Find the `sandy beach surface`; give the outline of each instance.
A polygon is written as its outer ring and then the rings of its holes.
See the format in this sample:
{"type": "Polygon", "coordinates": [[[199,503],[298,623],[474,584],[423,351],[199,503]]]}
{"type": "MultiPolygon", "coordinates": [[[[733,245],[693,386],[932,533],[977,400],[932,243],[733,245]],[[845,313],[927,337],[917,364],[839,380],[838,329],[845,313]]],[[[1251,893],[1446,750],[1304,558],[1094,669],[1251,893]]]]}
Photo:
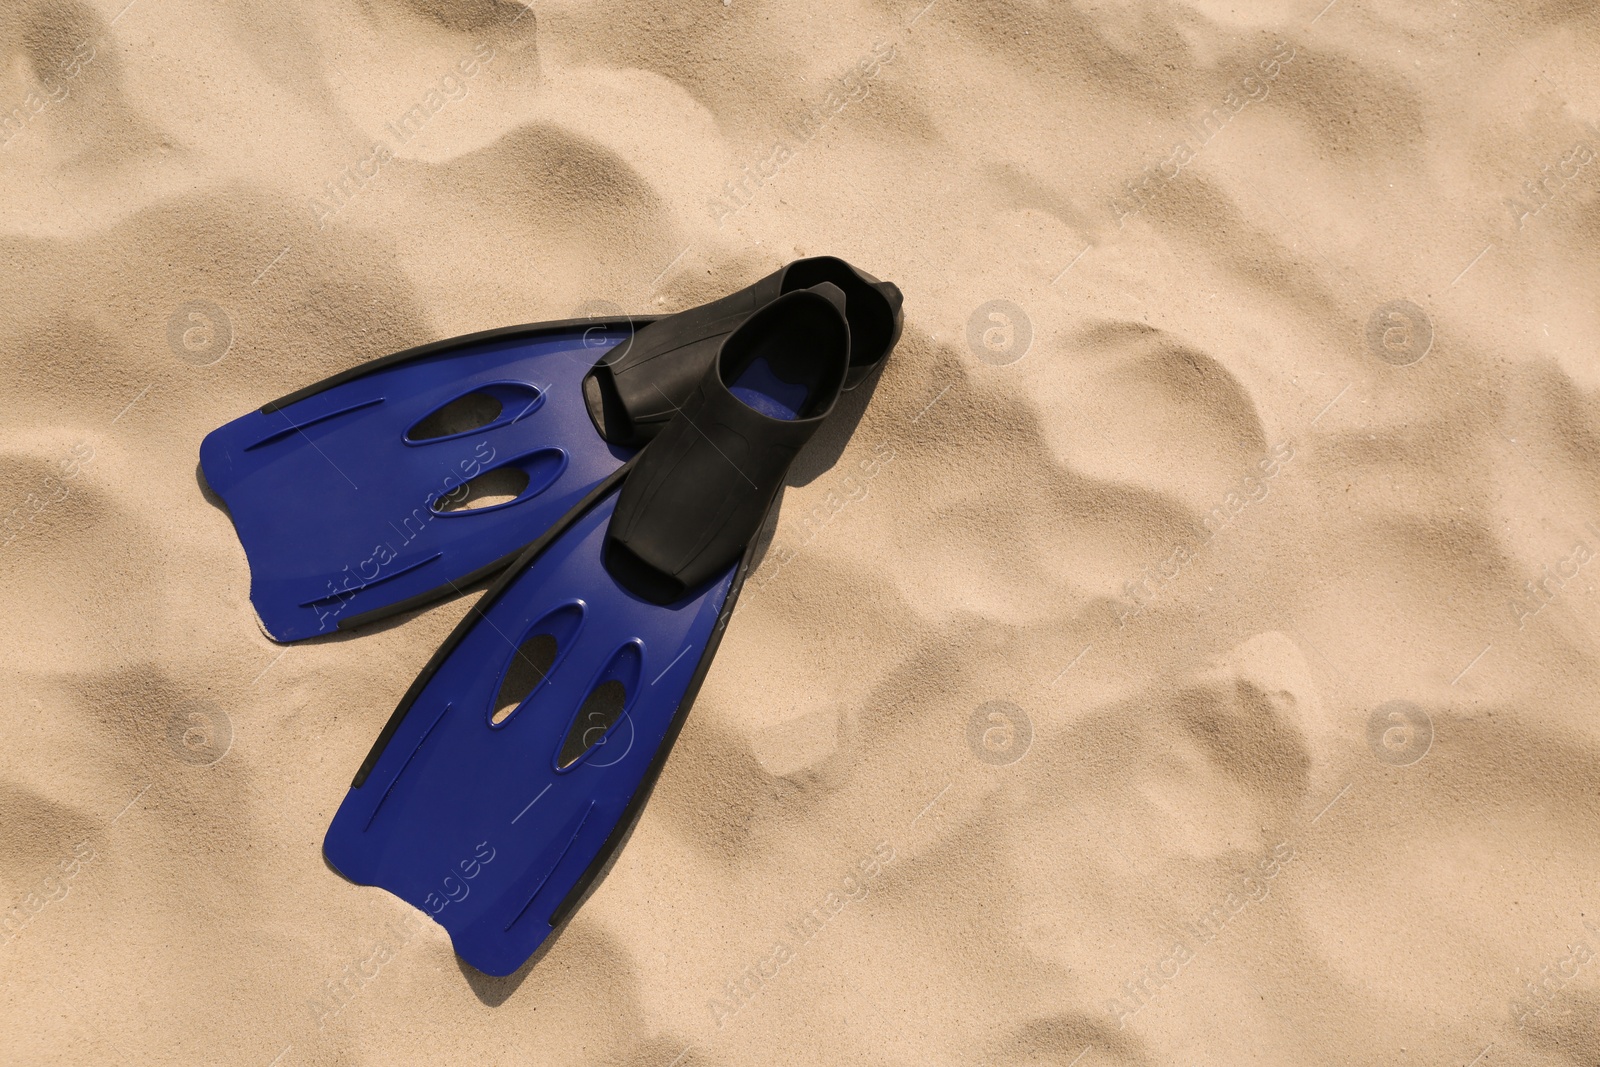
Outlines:
{"type": "Polygon", "coordinates": [[[887,0],[537,0],[13,0],[0,9],[0,678],[0,1061],[9,1064],[912,1064],[956,1067],[1269,1064],[1588,1065],[1600,1060],[1600,721],[1600,266],[1600,17],[1592,4],[887,0]],[[343,881],[320,857],[322,835],[379,726],[471,599],[442,604],[356,637],[275,646],[256,624],[243,550],[196,475],[203,434],[270,399],[368,358],[451,335],[606,306],[656,313],[686,308],[811,254],[839,254],[905,289],[906,333],[876,387],[797,463],[776,533],[649,807],[605,883],[533,968],[497,981],[459,964],[443,930],[393,896],[343,881]]]}

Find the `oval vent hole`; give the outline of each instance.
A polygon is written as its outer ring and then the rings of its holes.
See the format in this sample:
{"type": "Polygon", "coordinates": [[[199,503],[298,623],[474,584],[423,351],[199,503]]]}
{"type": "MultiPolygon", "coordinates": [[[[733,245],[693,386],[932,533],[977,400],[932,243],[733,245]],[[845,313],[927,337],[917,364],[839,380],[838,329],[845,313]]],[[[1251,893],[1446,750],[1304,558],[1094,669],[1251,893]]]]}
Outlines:
{"type": "Polygon", "coordinates": [[[601,743],[606,734],[621,716],[626,706],[627,689],[621,681],[613,679],[599,683],[588,695],[562,745],[558,759],[558,767],[564,768],[573,764],[595,745],[601,743]]]}
{"type": "Polygon", "coordinates": [[[502,401],[484,392],[473,392],[450,402],[419,421],[406,435],[410,441],[423,441],[465,433],[489,425],[499,417],[503,409],[502,401]]]}
{"type": "Polygon", "coordinates": [[[516,467],[502,467],[486,472],[448,493],[440,495],[435,501],[434,510],[439,513],[479,509],[516,500],[527,488],[531,479],[526,472],[516,467]]]}
{"type": "Polygon", "coordinates": [[[497,725],[503,722],[509,714],[522,704],[537,686],[545,679],[554,663],[558,652],[558,643],[554,634],[538,633],[527,638],[518,649],[502,682],[490,722],[497,725]]]}

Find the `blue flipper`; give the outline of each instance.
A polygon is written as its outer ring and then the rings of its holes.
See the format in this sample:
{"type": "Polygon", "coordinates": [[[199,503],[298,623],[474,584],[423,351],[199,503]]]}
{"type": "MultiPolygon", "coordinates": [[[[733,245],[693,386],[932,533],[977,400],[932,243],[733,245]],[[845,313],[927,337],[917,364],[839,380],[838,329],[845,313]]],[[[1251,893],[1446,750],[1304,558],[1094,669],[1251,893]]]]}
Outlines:
{"type": "Polygon", "coordinates": [[[854,343],[845,387],[856,385],[880,364],[900,334],[900,291],[831,256],[796,261],[730,296],[661,319],[578,320],[498,329],[424,346],[370,362],[274,402],[213,431],[200,446],[203,478],[226,504],[250,562],[252,601],[269,636],[287,642],[346,629],[451,595],[507,566],[527,544],[612,485],[623,464],[668,423],[730,332],[780,295],[827,281],[844,291],[854,343]]]}
{"type": "Polygon", "coordinates": [[[349,793],[328,830],[323,850],[331,864],[354,882],[384,887],[432,916],[449,930],[459,955],[488,975],[514,972],[551,932],[553,915],[601,854],[613,830],[629,823],[629,804],[654,777],[678,730],[719,636],[718,619],[728,603],[734,572],[667,610],[644,604],[608,579],[601,564],[602,547],[616,494],[588,512],[501,590],[429,677],[369,770],[349,793]],[[504,680],[517,664],[519,647],[542,668],[546,680],[497,725],[492,721],[504,680]],[[608,680],[620,681],[627,705],[614,725],[604,728],[617,703],[585,711],[588,696],[608,680]],[[568,766],[557,766],[575,727],[577,744],[596,742],[568,766]]]}
{"type": "Polygon", "coordinates": [[[325,837],[324,856],[355,882],[383,887],[430,914],[448,930],[459,956],[491,976],[514,973],[577,905],[635,820],[701,685],[753,560],[755,534],[766,521],[794,455],[827,416],[845,381],[850,338],[841,290],[821,284],[776,299],[727,337],[712,368],[615,489],[529,547],[484,596],[414,682],[363,764],[325,837]]]}

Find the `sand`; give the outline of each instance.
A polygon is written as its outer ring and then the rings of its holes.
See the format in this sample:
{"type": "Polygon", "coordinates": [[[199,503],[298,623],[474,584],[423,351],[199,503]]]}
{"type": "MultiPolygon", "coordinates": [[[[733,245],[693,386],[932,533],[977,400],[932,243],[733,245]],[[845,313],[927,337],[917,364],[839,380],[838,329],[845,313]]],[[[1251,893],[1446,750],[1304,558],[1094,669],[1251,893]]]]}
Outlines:
{"type": "Polygon", "coordinates": [[[1600,22],[1590,5],[1134,4],[1011,1],[594,3],[416,0],[15,0],[0,11],[0,513],[5,735],[0,768],[0,1060],[6,1063],[534,1064],[1593,1064],[1600,1053],[1599,775],[1600,437],[1597,276],[1600,22]],[[633,841],[583,910],[533,969],[494,981],[458,964],[444,931],[383,891],[349,885],[321,861],[320,839],[367,747],[419,666],[469,605],[456,600],[359,637],[276,647],[255,624],[243,551],[195,476],[198,441],[216,424],[362,359],[465,331],[568,315],[594,300],[642,312],[688,307],[806,254],[840,254],[905,288],[906,333],[875,390],[797,464],[776,537],[633,841]]]}

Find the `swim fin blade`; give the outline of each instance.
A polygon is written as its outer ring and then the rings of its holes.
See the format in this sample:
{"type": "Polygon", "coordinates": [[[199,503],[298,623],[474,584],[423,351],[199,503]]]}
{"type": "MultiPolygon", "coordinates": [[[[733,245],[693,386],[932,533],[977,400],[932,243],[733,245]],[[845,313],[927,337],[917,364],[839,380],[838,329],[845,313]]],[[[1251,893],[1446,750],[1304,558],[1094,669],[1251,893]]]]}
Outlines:
{"type": "Polygon", "coordinates": [[[750,316],[720,347],[714,362],[617,487],[527,552],[504,573],[424,669],[377,740],[328,830],[323,853],[335,868],[355,882],[383,887],[430,914],[447,929],[459,956],[491,976],[514,973],[576,907],[636,820],[705,676],[753,560],[755,536],[767,521],[793,457],[827,417],[846,379],[850,338],[840,289],[821,284],[783,295],[750,316]]]}
{"type": "Polygon", "coordinates": [[[226,505],[250,564],[252,600],[267,634],[281,642],[349,629],[452,595],[502,569],[564,517],[605,493],[640,446],[660,432],[702,377],[727,335],[776,297],[828,281],[845,293],[853,338],[847,387],[857,384],[882,362],[900,334],[900,291],[831,256],[799,260],[729,296],[664,318],[565,321],[497,329],[431,344],[370,362],[294,393],[218,428],[206,437],[199,452],[204,480],[226,505]]]}

